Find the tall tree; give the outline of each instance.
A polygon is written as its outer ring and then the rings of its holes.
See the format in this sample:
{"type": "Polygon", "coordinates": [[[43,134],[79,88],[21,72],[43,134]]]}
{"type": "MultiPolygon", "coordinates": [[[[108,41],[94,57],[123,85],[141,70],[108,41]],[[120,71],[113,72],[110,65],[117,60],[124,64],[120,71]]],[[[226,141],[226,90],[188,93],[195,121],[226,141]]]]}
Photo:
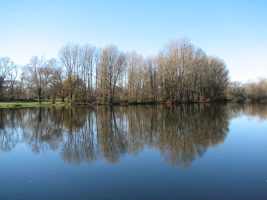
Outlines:
{"type": "Polygon", "coordinates": [[[67,44],[67,45],[62,47],[59,53],[59,56],[61,61],[63,65],[66,69],[67,74],[69,83],[69,96],[71,102],[73,99],[73,92],[75,88],[74,87],[75,84],[74,83],[77,78],[78,78],[79,68],[80,50],[80,46],[77,44],[67,44]]]}
{"type": "Polygon", "coordinates": [[[95,56],[96,58],[96,48],[88,44],[82,47],[82,53],[80,63],[82,69],[81,70],[81,79],[83,80],[85,87],[84,87],[82,92],[83,92],[84,99],[89,100],[87,99],[92,99],[93,95],[93,75],[95,71],[96,67],[95,56]]]}
{"type": "Polygon", "coordinates": [[[4,92],[6,85],[7,87],[8,82],[13,81],[15,80],[17,71],[16,70],[16,66],[10,58],[6,57],[0,57],[0,99],[1,101],[4,97],[4,92]]]}
{"type": "Polygon", "coordinates": [[[28,86],[37,94],[38,98],[38,102],[41,103],[43,98],[44,92],[46,88],[50,87],[52,71],[52,67],[51,69],[50,67],[45,65],[45,62],[43,58],[39,58],[35,56],[35,57],[32,58],[30,64],[27,65],[25,69],[26,75],[27,73],[28,86]]]}
{"type": "Polygon", "coordinates": [[[101,59],[99,75],[101,76],[99,77],[100,83],[100,93],[102,94],[103,100],[111,104],[114,102],[115,92],[119,78],[121,77],[126,65],[125,59],[125,55],[121,52],[120,52],[116,46],[110,45],[105,48],[102,53],[102,57],[101,59]]]}
{"type": "Polygon", "coordinates": [[[128,82],[127,86],[128,96],[128,101],[134,103],[141,102],[141,95],[140,97],[141,91],[141,87],[142,81],[141,79],[143,62],[144,62],[142,56],[137,54],[136,52],[133,52],[127,55],[127,78],[128,82]]]}

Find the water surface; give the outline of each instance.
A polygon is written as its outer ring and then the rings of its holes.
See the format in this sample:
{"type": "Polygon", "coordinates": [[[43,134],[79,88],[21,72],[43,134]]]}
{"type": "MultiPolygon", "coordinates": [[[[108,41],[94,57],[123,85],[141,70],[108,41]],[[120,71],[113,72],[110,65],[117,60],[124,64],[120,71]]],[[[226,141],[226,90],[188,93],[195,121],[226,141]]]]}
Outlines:
{"type": "Polygon", "coordinates": [[[140,106],[116,107],[112,109],[105,107],[89,108],[83,107],[61,108],[0,109],[0,199],[149,199],[267,199],[267,105],[238,105],[234,104],[220,105],[184,105],[168,108],[161,106],[140,106]]]}

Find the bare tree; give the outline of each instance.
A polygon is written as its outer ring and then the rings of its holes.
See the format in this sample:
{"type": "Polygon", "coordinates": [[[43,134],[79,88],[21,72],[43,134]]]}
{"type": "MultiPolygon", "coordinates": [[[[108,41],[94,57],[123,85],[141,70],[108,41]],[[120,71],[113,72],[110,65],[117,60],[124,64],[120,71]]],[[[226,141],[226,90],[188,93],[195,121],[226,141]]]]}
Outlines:
{"type": "Polygon", "coordinates": [[[87,44],[88,45],[83,46],[82,51],[82,53],[80,63],[82,69],[81,70],[81,77],[83,81],[85,84],[85,88],[83,88],[83,93],[84,99],[92,99],[93,94],[93,80],[94,68],[96,68],[95,63],[96,50],[95,47],[92,46],[87,44]]]}
{"type": "Polygon", "coordinates": [[[100,91],[105,101],[106,101],[110,104],[114,103],[115,92],[117,85],[117,83],[122,74],[125,69],[126,64],[125,61],[125,57],[123,53],[118,50],[116,46],[110,45],[112,46],[107,46],[103,51],[100,65],[100,69],[99,73],[100,77],[99,79],[100,81],[100,91]]]}
{"type": "Polygon", "coordinates": [[[75,88],[74,87],[74,82],[78,75],[79,71],[79,62],[80,50],[80,46],[77,44],[67,44],[67,45],[62,47],[59,53],[59,56],[61,61],[63,65],[66,69],[67,74],[70,88],[69,89],[69,96],[71,102],[73,99],[73,92],[75,88]]]}
{"type": "Polygon", "coordinates": [[[173,41],[166,46],[159,55],[157,60],[158,66],[158,73],[159,87],[161,98],[166,100],[169,99],[180,102],[185,101],[189,102],[216,99],[222,98],[225,94],[228,83],[228,72],[223,61],[216,58],[211,58],[206,56],[203,51],[199,49],[196,51],[193,45],[187,40],[181,40],[177,41],[173,41]]]}
{"type": "Polygon", "coordinates": [[[13,86],[14,81],[17,75],[16,66],[10,58],[6,57],[0,57],[0,99],[1,101],[4,97],[4,91],[7,86],[8,83],[12,85],[10,86],[13,86]]]}
{"type": "Polygon", "coordinates": [[[27,75],[28,86],[37,94],[38,98],[38,102],[41,103],[42,101],[43,95],[46,88],[49,87],[49,83],[51,82],[52,69],[50,67],[46,66],[43,58],[39,59],[38,57],[33,57],[30,64],[26,66],[25,71],[25,72],[27,75]]]}
{"type": "Polygon", "coordinates": [[[128,100],[130,103],[134,103],[141,102],[141,97],[140,95],[142,82],[141,77],[142,73],[141,68],[143,65],[143,61],[144,63],[142,56],[141,56],[134,52],[131,52],[133,53],[127,55],[127,76],[128,82],[127,86],[128,96],[128,100]]]}

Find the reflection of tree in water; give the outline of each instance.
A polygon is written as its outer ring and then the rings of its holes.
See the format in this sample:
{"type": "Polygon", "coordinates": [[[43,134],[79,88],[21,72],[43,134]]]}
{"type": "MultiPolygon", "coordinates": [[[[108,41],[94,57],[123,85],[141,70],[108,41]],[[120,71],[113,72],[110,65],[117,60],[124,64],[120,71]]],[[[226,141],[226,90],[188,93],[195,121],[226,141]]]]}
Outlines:
{"type": "Polygon", "coordinates": [[[266,104],[249,104],[245,106],[244,105],[242,111],[246,116],[250,116],[254,117],[255,116],[257,117],[262,121],[267,119],[267,108],[266,104]]]}
{"type": "Polygon", "coordinates": [[[192,161],[197,157],[203,155],[209,146],[213,146],[216,145],[224,140],[228,131],[228,118],[227,113],[224,106],[214,106],[210,107],[195,105],[191,105],[187,106],[180,106],[176,107],[172,110],[163,113],[165,120],[160,123],[158,130],[159,139],[155,145],[161,150],[164,155],[171,163],[179,165],[185,167],[189,166],[192,161]]]}
{"type": "Polygon", "coordinates": [[[115,114],[112,108],[108,109],[104,107],[98,109],[97,116],[98,121],[97,128],[99,137],[99,141],[101,145],[102,149],[103,155],[106,159],[112,162],[116,162],[121,154],[123,154],[127,152],[127,145],[128,147],[127,138],[125,123],[122,113],[117,113],[119,114],[115,116],[115,114]]]}
{"type": "Polygon", "coordinates": [[[233,118],[238,117],[244,115],[250,117],[256,117],[260,120],[262,121],[267,119],[267,108],[266,104],[253,104],[255,103],[247,104],[249,103],[244,104],[240,103],[241,104],[228,104],[227,106],[230,113],[232,119],[233,118]]]}
{"type": "Polygon", "coordinates": [[[24,117],[26,119],[21,125],[23,132],[23,136],[24,140],[32,149],[34,153],[44,152],[49,149],[56,150],[59,146],[62,140],[62,126],[63,128],[62,119],[62,110],[57,110],[54,108],[39,108],[35,109],[27,109],[27,112],[24,117]]]}
{"type": "Polygon", "coordinates": [[[83,161],[90,162],[96,160],[99,153],[98,148],[98,134],[96,134],[96,119],[94,110],[83,108],[71,108],[64,113],[64,125],[68,124],[67,125],[67,130],[63,145],[62,151],[62,155],[63,159],[69,162],[75,162],[79,163],[83,161]],[[72,125],[69,125],[66,121],[67,120],[72,125]]]}
{"type": "Polygon", "coordinates": [[[223,141],[228,130],[228,120],[227,109],[223,106],[213,106],[209,107],[192,105],[190,106],[179,106],[172,109],[166,109],[161,106],[149,106],[115,107],[111,109],[104,107],[98,107],[96,111],[83,109],[76,110],[76,116],[80,116],[79,122],[83,121],[83,127],[72,125],[74,127],[73,132],[68,131],[62,152],[64,159],[71,162],[92,161],[102,157],[111,162],[116,162],[120,156],[126,153],[138,154],[145,146],[154,147],[160,149],[165,158],[172,163],[187,167],[197,156],[202,156],[208,147],[219,143],[223,141]]]}
{"type": "Polygon", "coordinates": [[[17,123],[16,123],[15,119],[19,119],[21,117],[17,111],[16,109],[0,109],[0,151],[5,151],[3,152],[10,151],[11,151],[17,144],[21,142],[21,137],[20,139],[19,134],[17,128],[17,123]]]}
{"type": "Polygon", "coordinates": [[[88,113],[87,114],[88,109],[84,108],[77,108],[71,107],[67,109],[64,109],[63,118],[63,122],[64,126],[70,133],[75,132],[80,129],[83,128],[85,121],[86,116],[88,113]]]}
{"type": "MultiPolygon", "coordinates": [[[[163,156],[171,163],[184,167],[189,166],[193,160],[204,154],[209,147],[221,143],[225,138],[228,131],[228,123],[230,118],[240,112],[256,113],[263,109],[251,107],[244,109],[244,107],[234,107],[231,105],[214,105],[210,106],[200,105],[181,105],[168,109],[163,106],[138,106],[116,107],[112,109],[106,107],[86,108],[81,107],[63,108],[51,108],[0,110],[0,149],[5,152],[13,149],[16,144],[24,140],[31,148],[34,153],[45,152],[50,149],[60,151],[62,157],[65,161],[78,163],[83,162],[91,162],[103,158],[108,161],[115,162],[123,155],[127,153],[133,154],[137,154],[146,147],[159,149],[163,156]]],[[[263,116],[262,111],[260,116],[263,116]]]]}

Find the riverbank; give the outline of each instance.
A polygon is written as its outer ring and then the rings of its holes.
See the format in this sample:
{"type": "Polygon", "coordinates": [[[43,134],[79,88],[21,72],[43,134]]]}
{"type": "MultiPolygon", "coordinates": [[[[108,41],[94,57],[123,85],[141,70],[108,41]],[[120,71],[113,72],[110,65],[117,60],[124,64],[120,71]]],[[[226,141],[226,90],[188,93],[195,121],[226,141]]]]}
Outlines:
{"type": "MultiPolygon", "coordinates": [[[[15,102],[3,101],[5,102],[0,102],[0,108],[20,108],[18,107],[25,108],[44,107],[54,107],[73,106],[92,106],[90,107],[99,106],[111,106],[111,105],[103,102],[78,102],[70,103],[64,102],[66,103],[60,102],[55,102],[54,104],[51,102],[43,101],[45,102],[40,103],[36,101],[23,101],[15,102]]],[[[172,106],[175,105],[180,104],[205,103],[213,103],[211,102],[181,102],[179,103],[175,102],[171,102],[171,103],[167,101],[165,102],[160,101],[156,102],[115,102],[113,103],[112,106],[116,106],[145,105],[153,105],[160,104],[168,106],[172,106]]]]}
{"type": "MultiPolygon", "coordinates": [[[[5,101],[7,102],[0,102],[0,108],[20,108],[18,107],[25,108],[46,107],[57,107],[72,106],[70,105],[77,106],[91,106],[91,107],[104,105],[105,106],[109,106],[111,105],[101,102],[93,102],[89,103],[81,102],[80,103],[76,102],[77,103],[57,102],[54,103],[50,102],[44,102],[40,103],[36,101],[27,101],[11,102],[5,101]]],[[[166,105],[167,107],[180,104],[200,104],[221,103],[236,103],[241,104],[245,103],[247,104],[256,103],[256,102],[250,101],[249,100],[245,101],[230,100],[226,100],[224,101],[210,101],[190,102],[179,102],[181,103],[167,101],[165,102],[122,102],[118,102],[111,104],[114,106],[143,105],[154,105],[159,104],[166,105]]],[[[261,102],[257,102],[262,104],[267,104],[266,100],[261,102]]]]}
{"type": "Polygon", "coordinates": [[[55,106],[63,106],[67,105],[66,103],[58,102],[57,101],[54,105],[52,102],[42,102],[41,104],[37,102],[33,101],[28,101],[30,102],[26,101],[20,101],[22,102],[18,101],[20,102],[0,102],[0,108],[16,108],[21,107],[25,108],[38,107],[42,107],[46,106],[44,107],[55,106]]]}

